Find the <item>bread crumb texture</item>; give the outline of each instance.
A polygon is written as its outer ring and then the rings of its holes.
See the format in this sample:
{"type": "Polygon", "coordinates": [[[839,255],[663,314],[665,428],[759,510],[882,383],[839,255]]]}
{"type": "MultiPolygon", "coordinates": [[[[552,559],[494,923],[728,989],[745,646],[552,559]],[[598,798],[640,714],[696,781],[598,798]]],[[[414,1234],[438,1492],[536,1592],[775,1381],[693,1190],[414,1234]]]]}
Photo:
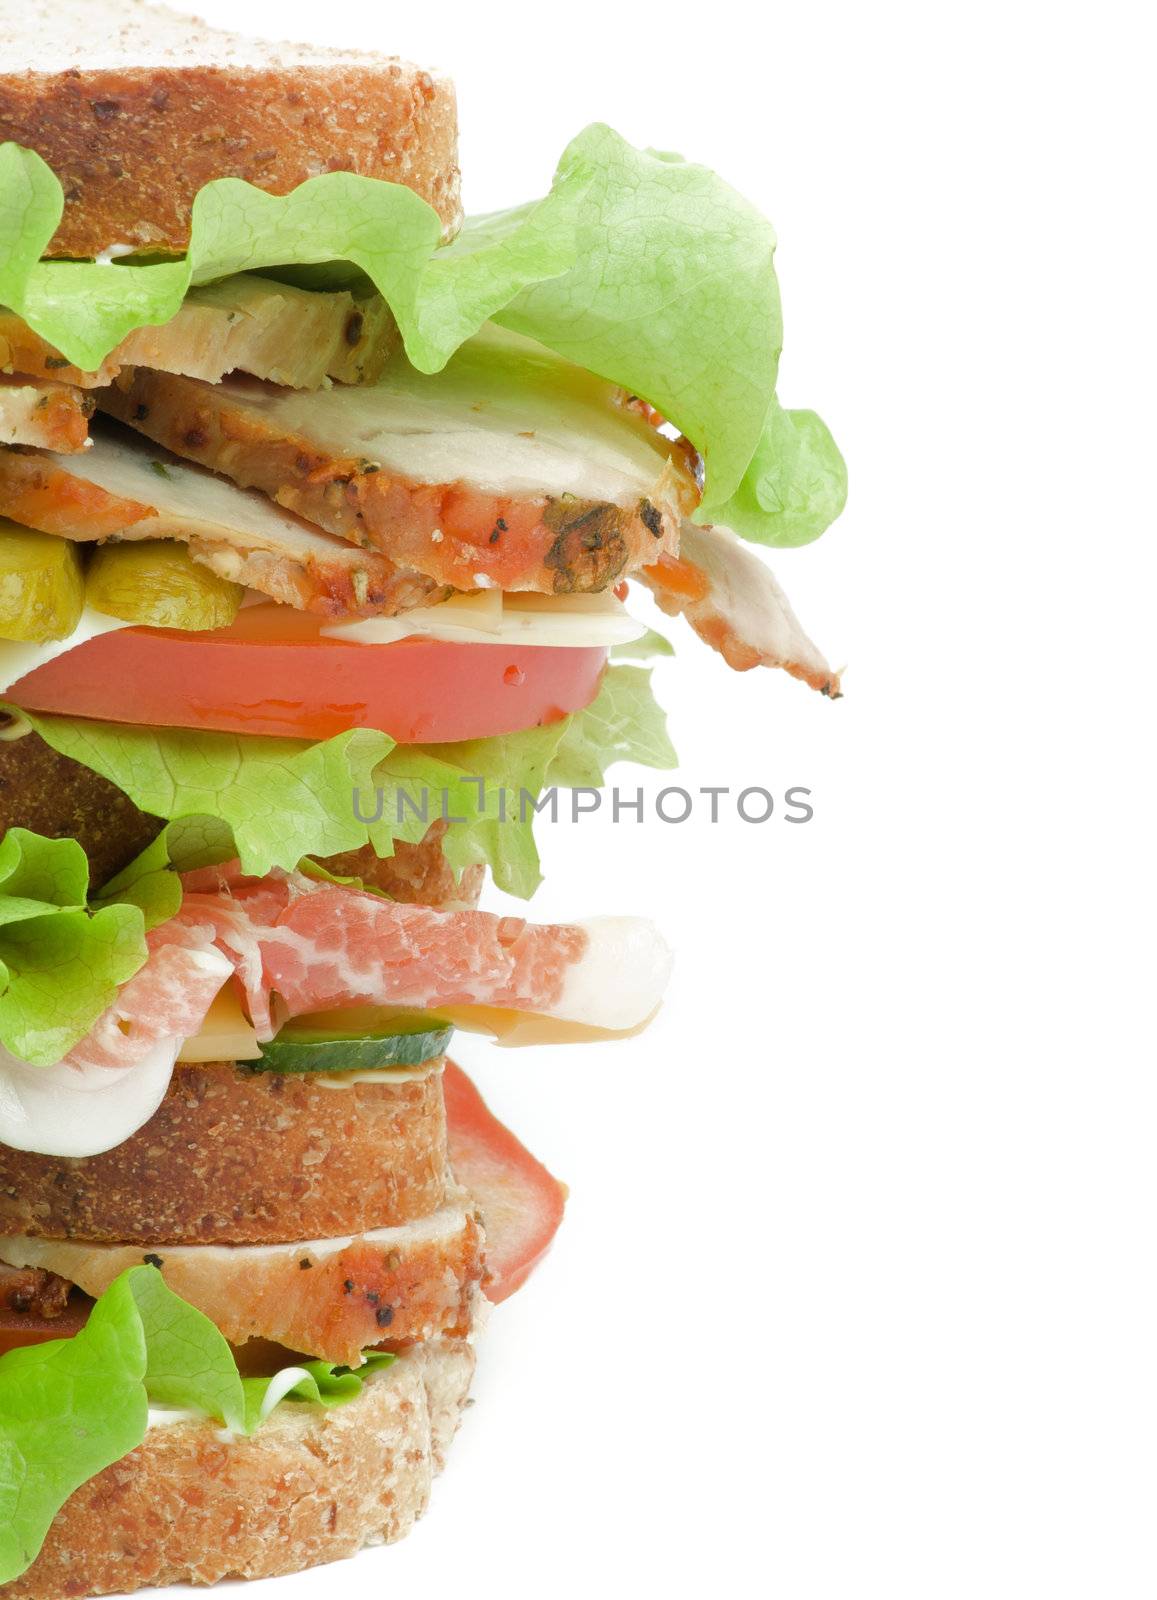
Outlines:
{"type": "Polygon", "coordinates": [[[186,248],[192,200],[205,183],[224,176],[241,178],[272,194],[285,194],[310,177],[338,170],[405,184],[433,205],[449,238],[461,222],[455,96],[448,78],[391,57],[250,39],[137,0],[40,0],[31,4],[5,4],[5,62],[0,74],[0,137],[36,150],[60,177],[65,193],[64,217],[47,253],[56,257],[90,257],[117,246],[180,252],[186,248]]]}
{"type": "Polygon", "coordinates": [[[225,1578],[259,1578],[281,1575],[351,1556],[365,1545],[392,1542],[404,1536],[427,1508],[433,1479],[440,1470],[466,1400],[474,1365],[473,1349],[463,1341],[439,1341],[413,1349],[368,1383],[355,1401],[332,1409],[298,1403],[283,1404],[251,1439],[231,1436],[210,1422],[187,1422],[153,1430],[139,1448],[76,1491],[56,1519],[40,1555],[27,1573],[2,1589],[6,1600],[69,1600],[183,1582],[210,1584],[225,1578]]]}

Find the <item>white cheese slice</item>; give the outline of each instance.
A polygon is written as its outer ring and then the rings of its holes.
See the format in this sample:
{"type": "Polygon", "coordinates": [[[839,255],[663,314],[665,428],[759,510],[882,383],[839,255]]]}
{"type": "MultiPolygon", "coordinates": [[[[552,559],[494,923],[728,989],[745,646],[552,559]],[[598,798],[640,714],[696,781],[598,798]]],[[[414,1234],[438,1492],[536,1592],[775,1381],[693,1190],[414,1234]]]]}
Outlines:
{"type": "Polygon", "coordinates": [[[635,620],[612,592],[550,596],[532,593],[506,593],[492,589],[454,596],[436,605],[416,608],[395,616],[367,618],[348,623],[324,623],[319,630],[325,637],[366,644],[384,644],[418,636],[450,642],[559,647],[609,647],[643,637],[645,625],[635,620]]]}
{"type": "Polygon", "coordinates": [[[251,1061],[259,1059],[262,1053],[255,1031],[245,1015],[233,986],[227,983],[212,1004],[197,1035],[181,1043],[177,1061],[190,1064],[221,1062],[251,1061]]]}

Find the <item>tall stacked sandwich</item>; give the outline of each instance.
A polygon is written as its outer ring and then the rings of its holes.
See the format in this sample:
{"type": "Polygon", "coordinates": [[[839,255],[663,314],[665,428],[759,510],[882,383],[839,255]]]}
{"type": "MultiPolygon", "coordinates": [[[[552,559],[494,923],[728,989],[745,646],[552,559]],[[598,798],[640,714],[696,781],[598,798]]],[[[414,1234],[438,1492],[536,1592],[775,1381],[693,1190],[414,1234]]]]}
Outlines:
{"type": "Polygon", "coordinates": [[[468,1392],[480,1312],[521,1285],[560,1223],[563,1192],[446,1057],[455,1027],[513,1044],[622,1037],[645,1024],[661,1001],[670,954],[649,922],[619,917],[548,926],[478,908],[484,877],[526,899],[539,881],[532,824],[547,790],[600,784],[612,761],[674,764],[642,658],[666,645],[629,615],[629,585],[642,584],[737,668],[777,665],[830,696],[839,684],[748,541],[785,546],[814,539],[843,507],[844,467],[822,421],[775,399],[780,324],[770,225],[712,173],[590,127],[566,149],[546,198],[512,212],[462,222],[452,89],[443,78],[378,56],[262,46],[139,3],[11,6],[0,87],[0,1201],[0,1583],[12,1597],[74,1596],[291,1571],[403,1535],[421,1511],[468,1392]]]}

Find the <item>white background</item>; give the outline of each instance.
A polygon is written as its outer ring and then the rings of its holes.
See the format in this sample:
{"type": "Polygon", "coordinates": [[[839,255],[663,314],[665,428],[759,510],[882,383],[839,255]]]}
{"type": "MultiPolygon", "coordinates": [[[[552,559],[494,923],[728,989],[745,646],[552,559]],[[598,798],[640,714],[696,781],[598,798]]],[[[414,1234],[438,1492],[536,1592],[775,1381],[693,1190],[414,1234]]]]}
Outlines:
{"type": "Polygon", "coordinates": [[[540,194],[566,141],[590,119],[714,165],[776,221],[787,335],[780,394],[825,415],[850,463],[850,509],[817,546],[773,558],[805,624],[846,675],[846,699],[833,705],[779,674],[733,675],[683,631],[657,682],[683,759],[680,783],[812,787],[813,823],[559,826],[548,834],[538,918],[637,910],[659,918],[679,953],[669,1007],[648,1037],[600,1051],[462,1052],[498,1110],[573,1189],[567,1224],[537,1280],[493,1317],[471,1411],[427,1519],[404,1545],[283,1583],[283,1595],[543,1596],[1012,1597],[1152,1597],[1157,1445],[1149,772],[1153,583],[1153,190],[1149,68],[1127,6],[667,5],[515,3],[359,6],[348,0],[199,0],[208,19],[286,36],[382,48],[449,68],[459,80],[466,204],[480,211],[540,194]]]}

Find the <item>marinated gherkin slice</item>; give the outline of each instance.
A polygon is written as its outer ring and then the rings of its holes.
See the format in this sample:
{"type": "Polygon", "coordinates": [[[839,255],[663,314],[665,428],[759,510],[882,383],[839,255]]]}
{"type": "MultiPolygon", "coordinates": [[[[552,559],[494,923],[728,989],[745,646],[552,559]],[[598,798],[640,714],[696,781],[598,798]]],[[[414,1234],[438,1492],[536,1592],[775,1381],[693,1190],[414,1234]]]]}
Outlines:
{"type": "Polygon", "coordinates": [[[229,626],[238,614],[245,587],[227,580],[192,560],[185,545],[161,540],[105,544],[96,549],[87,572],[86,598],[96,611],[136,624],[190,631],[205,631],[229,626]]]}
{"type": "Polygon", "coordinates": [[[80,553],[76,545],[67,540],[21,527],[5,518],[0,518],[0,639],[39,644],[68,637],[76,629],[84,604],[84,579],[80,553]]]}

